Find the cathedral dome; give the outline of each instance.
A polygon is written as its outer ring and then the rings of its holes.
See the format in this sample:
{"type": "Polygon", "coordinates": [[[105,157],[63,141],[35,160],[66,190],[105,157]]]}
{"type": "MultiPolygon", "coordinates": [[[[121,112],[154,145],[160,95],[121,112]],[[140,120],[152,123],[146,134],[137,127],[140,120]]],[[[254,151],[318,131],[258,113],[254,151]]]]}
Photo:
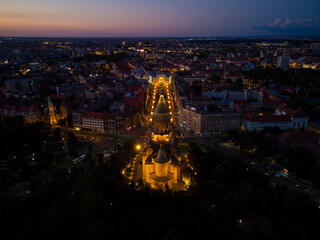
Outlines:
{"type": "Polygon", "coordinates": [[[169,119],[170,117],[170,113],[168,105],[165,101],[164,96],[162,95],[160,95],[160,97],[154,113],[153,116],[154,118],[161,119],[169,119]]]}

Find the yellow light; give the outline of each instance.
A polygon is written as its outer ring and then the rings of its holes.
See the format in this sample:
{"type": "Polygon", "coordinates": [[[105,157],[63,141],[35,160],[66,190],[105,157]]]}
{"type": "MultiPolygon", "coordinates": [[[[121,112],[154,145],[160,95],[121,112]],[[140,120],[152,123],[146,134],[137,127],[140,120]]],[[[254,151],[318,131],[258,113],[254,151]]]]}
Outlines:
{"type": "Polygon", "coordinates": [[[155,102],[154,100],[153,103],[155,102]]]}
{"type": "Polygon", "coordinates": [[[154,106],[151,107],[154,108],[154,106]]]}
{"type": "Polygon", "coordinates": [[[141,145],[136,145],[136,149],[139,150],[141,149],[141,145]]]}
{"type": "Polygon", "coordinates": [[[152,121],[152,118],[150,118],[150,121],[152,121]]]}
{"type": "Polygon", "coordinates": [[[170,120],[173,121],[172,117],[170,120]]]}
{"type": "Polygon", "coordinates": [[[172,112],[170,112],[170,115],[172,115],[172,112]]]}
{"type": "Polygon", "coordinates": [[[171,108],[171,106],[168,107],[171,108]]]}
{"type": "Polygon", "coordinates": [[[153,114],[153,112],[150,113],[153,114]]]}
{"type": "Polygon", "coordinates": [[[170,103],[170,101],[167,102],[170,103]]]}

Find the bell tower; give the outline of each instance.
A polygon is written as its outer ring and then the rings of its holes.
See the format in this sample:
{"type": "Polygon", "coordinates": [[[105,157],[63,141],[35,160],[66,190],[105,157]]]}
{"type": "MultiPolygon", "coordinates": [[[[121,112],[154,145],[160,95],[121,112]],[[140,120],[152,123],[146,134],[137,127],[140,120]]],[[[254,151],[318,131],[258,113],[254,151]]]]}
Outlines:
{"type": "Polygon", "coordinates": [[[48,98],[48,105],[49,113],[50,121],[50,125],[57,125],[57,120],[54,109],[54,106],[51,100],[50,95],[48,98]]]}

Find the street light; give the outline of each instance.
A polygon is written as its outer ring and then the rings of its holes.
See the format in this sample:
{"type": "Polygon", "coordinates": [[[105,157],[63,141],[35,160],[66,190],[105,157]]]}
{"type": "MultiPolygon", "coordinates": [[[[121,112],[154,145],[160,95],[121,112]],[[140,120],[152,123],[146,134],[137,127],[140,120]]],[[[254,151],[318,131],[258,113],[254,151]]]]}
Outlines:
{"type": "Polygon", "coordinates": [[[136,149],[139,150],[141,149],[141,145],[137,144],[139,145],[136,145],[136,149]]]}

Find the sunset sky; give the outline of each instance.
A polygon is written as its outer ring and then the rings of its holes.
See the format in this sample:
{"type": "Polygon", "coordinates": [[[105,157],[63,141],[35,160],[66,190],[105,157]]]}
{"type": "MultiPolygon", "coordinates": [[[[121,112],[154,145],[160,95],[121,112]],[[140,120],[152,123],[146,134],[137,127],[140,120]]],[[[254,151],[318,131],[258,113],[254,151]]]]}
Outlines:
{"type": "Polygon", "coordinates": [[[0,36],[79,37],[179,37],[235,36],[268,35],[320,35],[320,0],[314,0],[191,0],[86,0],[0,0],[0,36]]]}

